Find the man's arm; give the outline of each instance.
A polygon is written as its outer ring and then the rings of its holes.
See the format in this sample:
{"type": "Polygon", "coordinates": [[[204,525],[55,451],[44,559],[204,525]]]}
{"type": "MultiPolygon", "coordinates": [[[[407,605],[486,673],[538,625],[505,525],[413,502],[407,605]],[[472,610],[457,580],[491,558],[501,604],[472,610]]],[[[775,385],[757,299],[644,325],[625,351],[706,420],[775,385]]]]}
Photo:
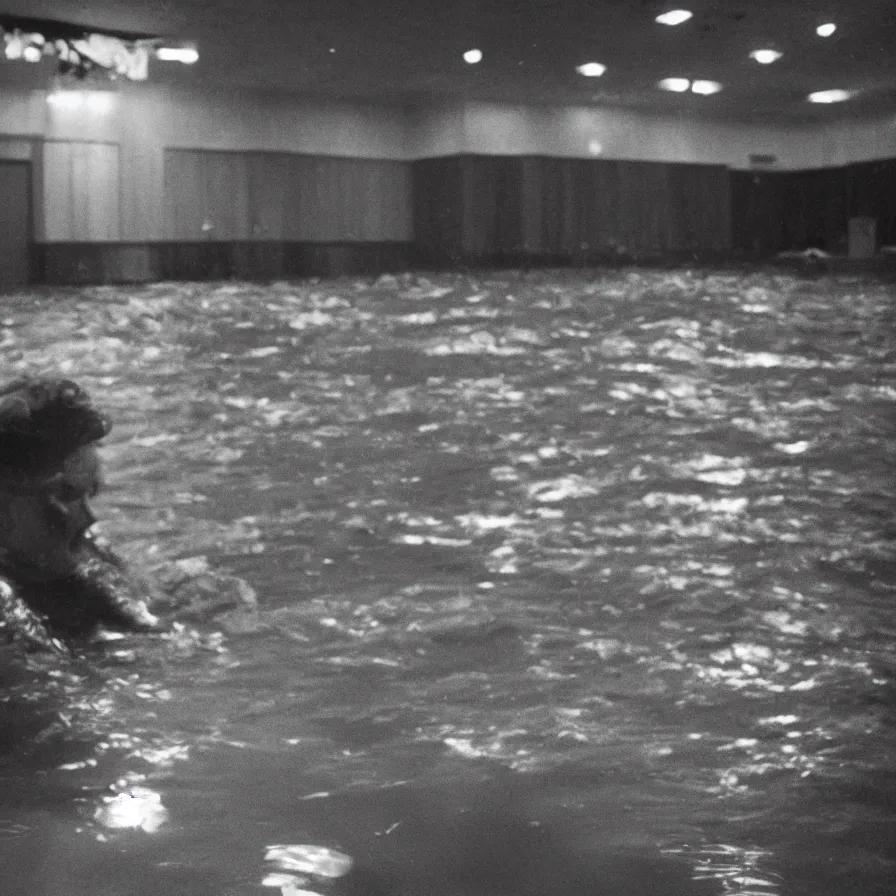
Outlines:
{"type": "Polygon", "coordinates": [[[152,597],[152,588],[131,574],[123,560],[106,545],[87,535],[74,578],[87,603],[86,609],[96,616],[97,623],[106,623],[132,631],[149,631],[158,628],[160,619],[148,610],[146,600],[152,597]]]}
{"type": "Polygon", "coordinates": [[[64,654],[68,651],[59,639],[52,637],[43,621],[25,602],[18,594],[13,585],[0,577],[0,638],[8,643],[19,643],[29,650],[41,650],[64,654]]]}

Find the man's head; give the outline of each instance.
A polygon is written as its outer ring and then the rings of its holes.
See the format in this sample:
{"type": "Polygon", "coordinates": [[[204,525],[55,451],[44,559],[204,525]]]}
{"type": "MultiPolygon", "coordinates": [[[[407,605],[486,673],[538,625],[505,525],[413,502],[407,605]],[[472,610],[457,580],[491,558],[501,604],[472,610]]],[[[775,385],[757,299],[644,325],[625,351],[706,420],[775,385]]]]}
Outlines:
{"type": "Polygon", "coordinates": [[[22,378],[0,388],[0,562],[18,576],[34,580],[54,580],[70,575],[76,568],[78,551],[85,532],[95,520],[90,510],[89,499],[97,493],[101,484],[99,459],[93,444],[110,431],[111,425],[93,406],[87,394],[70,380],[22,378]]]}

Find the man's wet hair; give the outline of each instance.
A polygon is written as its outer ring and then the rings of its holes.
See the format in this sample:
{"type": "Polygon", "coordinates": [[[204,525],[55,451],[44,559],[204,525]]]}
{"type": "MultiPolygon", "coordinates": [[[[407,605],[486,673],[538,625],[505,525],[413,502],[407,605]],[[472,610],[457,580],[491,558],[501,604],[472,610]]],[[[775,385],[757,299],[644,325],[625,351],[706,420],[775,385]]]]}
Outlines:
{"type": "Polygon", "coordinates": [[[0,387],[0,478],[37,475],[58,465],[77,450],[101,439],[111,431],[111,422],[94,405],[88,393],[73,381],[61,378],[22,376],[0,387]]]}

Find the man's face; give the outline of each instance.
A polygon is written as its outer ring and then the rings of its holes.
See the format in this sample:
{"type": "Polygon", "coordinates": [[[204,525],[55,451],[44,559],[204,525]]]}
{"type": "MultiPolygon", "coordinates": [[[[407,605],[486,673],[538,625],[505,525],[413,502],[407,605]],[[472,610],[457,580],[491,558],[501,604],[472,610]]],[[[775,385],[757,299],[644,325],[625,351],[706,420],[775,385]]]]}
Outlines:
{"type": "Polygon", "coordinates": [[[17,494],[0,496],[4,506],[0,506],[0,550],[18,574],[29,579],[47,581],[65,577],[74,572],[78,561],[77,555],[84,534],[95,520],[88,502],[99,490],[101,483],[99,458],[94,448],[87,446],[70,455],[60,466],[32,482],[28,489],[17,490],[17,494]]]}

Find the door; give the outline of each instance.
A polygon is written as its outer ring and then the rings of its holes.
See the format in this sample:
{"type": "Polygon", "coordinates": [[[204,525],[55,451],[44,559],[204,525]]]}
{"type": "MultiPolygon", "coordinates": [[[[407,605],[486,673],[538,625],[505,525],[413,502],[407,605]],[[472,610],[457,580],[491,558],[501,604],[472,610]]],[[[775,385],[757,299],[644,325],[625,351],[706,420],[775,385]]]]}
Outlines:
{"type": "Polygon", "coordinates": [[[22,161],[0,161],[0,292],[27,285],[29,277],[29,252],[31,240],[30,188],[31,174],[30,163],[22,161]]]}

